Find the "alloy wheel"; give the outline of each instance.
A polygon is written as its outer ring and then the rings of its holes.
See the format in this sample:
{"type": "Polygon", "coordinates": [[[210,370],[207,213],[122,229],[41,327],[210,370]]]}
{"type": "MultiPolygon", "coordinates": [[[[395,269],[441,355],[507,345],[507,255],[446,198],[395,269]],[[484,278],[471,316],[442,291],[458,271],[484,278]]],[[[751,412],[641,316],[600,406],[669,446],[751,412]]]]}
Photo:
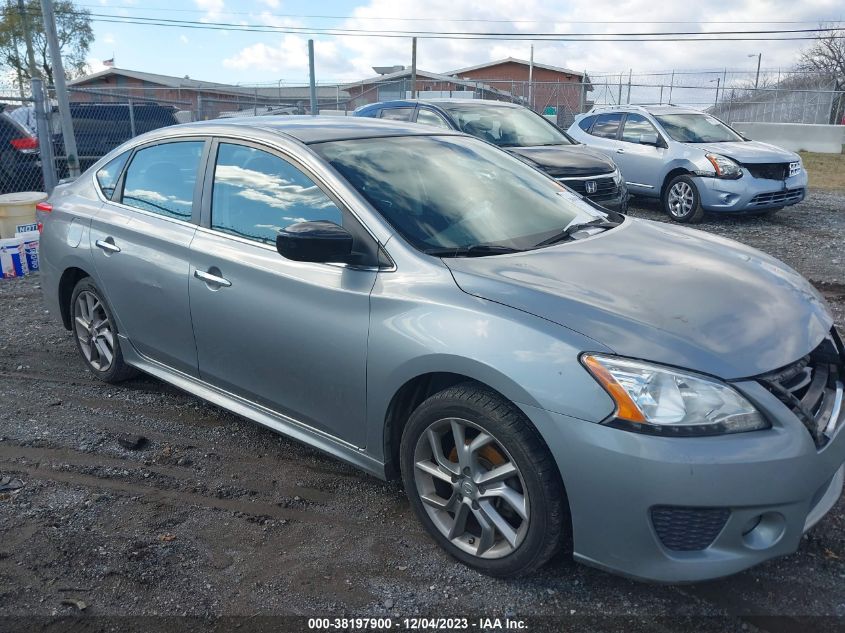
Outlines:
{"type": "Polygon", "coordinates": [[[670,213],[675,217],[681,218],[686,216],[694,209],[694,193],[692,187],[686,182],[681,181],[674,184],[671,188],[668,194],[668,204],[670,213]]]}
{"type": "Polygon", "coordinates": [[[96,294],[88,290],[83,290],[77,297],[74,307],[74,328],[80,347],[85,358],[94,370],[106,372],[111,366],[114,360],[114,347],[115,343],[113,329],[104,305],[96,294]]]}
{"type": "Polygon", "coordinates": [[[457,418],[445,418],[432,423],[418,439],[414,456],[414,477],[417,491],[427,513],[438,530],[455,546],[472,555],[490,559],[507,556],[519,547],[527,533],[530,517],[530,507],[527,489],[518,466],[501,443],[492,435],[469,421],[457,418]]]}

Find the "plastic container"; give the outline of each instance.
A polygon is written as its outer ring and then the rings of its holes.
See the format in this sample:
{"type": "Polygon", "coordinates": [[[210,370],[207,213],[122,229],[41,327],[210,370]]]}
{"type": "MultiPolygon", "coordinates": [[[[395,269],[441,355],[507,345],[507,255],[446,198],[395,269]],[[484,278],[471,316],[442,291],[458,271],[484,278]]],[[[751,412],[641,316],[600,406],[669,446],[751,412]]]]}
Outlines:
{"type": "Polygon", "coordinates": [[[2,270],[2,275],[5,279],[18,277],[22,277],[27,274],[26,260],[22,238],[10,238],[8,239],[0,239],[0,270],[2,270]]]}
{"type": "Polygon", "coordinates": [[[37,230],[37,224],[35,212],[35,205],[47,199],[47,194],[40,192],[19,192],[0,195],[0,239],[14,238],[15,234],[37,230]]]}
{"type": "Polygon", "coordinates": [[[22,240],[23,247],[27,266],[29,272],[35,272],[39,270],[39,260],[38,256],[40,237],[40,233],[37,231],[29,231],[16,234],[16,238],[22,240]]]}

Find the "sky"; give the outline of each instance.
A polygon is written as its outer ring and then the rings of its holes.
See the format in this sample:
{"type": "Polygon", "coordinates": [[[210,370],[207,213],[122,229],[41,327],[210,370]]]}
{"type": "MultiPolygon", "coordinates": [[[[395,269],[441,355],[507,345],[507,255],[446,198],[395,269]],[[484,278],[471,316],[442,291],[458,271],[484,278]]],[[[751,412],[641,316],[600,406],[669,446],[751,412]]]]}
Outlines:
{"type": "MultiPolygon", "coordinates": [[[[378,30],[489,31],[523,34],[540,32],[583,33],[726,30],[816,27],[818,23],[845,20],[845,4],[840,0],[711,0],[704,2],[633,0],[375,0],[360,2],[284,0],[80,0],[76,3],[95,14],[307,28],[342,28],[378,30]]],[[[298,33],[248,33],[231,30],[204,30],[94,21],[95,38],[89,61],[92,71],[103,70],[102,61],[114,57],[116,67],[228,83],[302,84],[308,80],[307,35],[298,33]]],[[[806,41],[768,42],[764,41],[718,42],[534,42],[534,58],[537,62],[586,71],[592,75],[632,70],[636,73],[678,70],[727,69],[754,72],[760,52],[764,71],[792,67],[806,41]]],[[[373,75],[372,66],[410,65],[411,39],[315,35],[316,75],[320,83],[358,80],[373,75]]],[[[527,60],[531,41],[471,41],[455,39],[419,39],[417,68],[435,72],[444,72],[510,56],[527,60]]]]}

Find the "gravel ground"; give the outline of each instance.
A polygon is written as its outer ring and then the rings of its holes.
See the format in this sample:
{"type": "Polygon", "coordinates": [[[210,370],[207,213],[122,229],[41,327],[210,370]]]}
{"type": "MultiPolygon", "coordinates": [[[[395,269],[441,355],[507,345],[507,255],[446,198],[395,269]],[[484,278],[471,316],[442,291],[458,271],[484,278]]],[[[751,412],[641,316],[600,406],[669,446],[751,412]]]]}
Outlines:
{"type": "MultiPolygon", "coordinates": [[[[490,580],[452,561],[429,540],[415,520],[399,484],[385,483],[145,376],[116,387],[100,383],[85,371],[68,334],[45,315],[36,275],[25,279],[0,281],[0,472],[26,482],[16,494],[0,494],[0,616],[27,616],[17,624],[47,627],[56,616],[178,615],[215,616],[294,615],[411,615],[562,616],[590,619],[592,630],[725,630],[808,631],[834,628],[845,619],[845,501],[805,537],[799,552],[721,581],[681,586],[650,585],[623,579],[574,563],[564,555],[535,577],[513,581],[490,580]],[[144,445],[126,449],[127,433],[145,437],[144,445]]],[[[845,320],[845,278],[842,262],[845,239],[845,194],[814,193],[808,201],[773,218],[708,218],[700,228],[746,242],[785,260],[805,275],[826,295],[841,325],[845,320]]],[[[662,220],[654,206],[635,207],[633,215],[662,220]]]]}

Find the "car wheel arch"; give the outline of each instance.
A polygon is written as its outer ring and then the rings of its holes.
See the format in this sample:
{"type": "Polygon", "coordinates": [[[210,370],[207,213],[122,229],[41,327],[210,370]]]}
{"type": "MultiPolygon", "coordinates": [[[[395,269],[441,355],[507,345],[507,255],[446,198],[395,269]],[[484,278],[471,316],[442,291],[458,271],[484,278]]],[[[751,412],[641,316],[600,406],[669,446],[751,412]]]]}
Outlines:
{"type": "Polygon", "coordinates": [[[666,188],[673,179],[680,175],[687,175],[693,177],[697,175],[696,172],[688,167],[682,166],[676,166],[669,169],[664,176],[660,187],[659,196],[662,200],[666,188]]]}
{"type": "Polygon", "coordinates": [[[62,322],[66,330],[71,330],[71,323],[70,302],[73,291],[76,285],[81,279],[92,276],[85,270],[76,266],[72,266],[65,269],[61,276],[58,286],[59,303],[61,314],[60,314],[62,322]]]}

